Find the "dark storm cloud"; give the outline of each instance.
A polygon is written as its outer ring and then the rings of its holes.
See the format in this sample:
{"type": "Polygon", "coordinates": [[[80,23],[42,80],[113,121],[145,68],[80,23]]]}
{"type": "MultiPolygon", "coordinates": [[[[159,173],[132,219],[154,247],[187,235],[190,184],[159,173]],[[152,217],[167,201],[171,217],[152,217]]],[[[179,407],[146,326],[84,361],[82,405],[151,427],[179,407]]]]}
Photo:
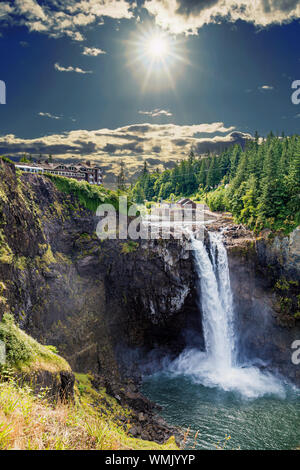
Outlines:
{"type": "Polygon", "coordinates": [[[174,139],[173,142],[176,146],[181,147],[188,145],[189,141],[186,139],[174,139]]]}
{"type": "Polygon", "coordinates": [[[3,154],[23,153],[36,154],[45,153],[57,155],[69,153],[81,153],[80,149],[74,148],[73,146],[56,144],[58,145],[46,145],[42,142],[38,142],[33,145],[31,144],[17,144],[19,143],[14,144],[0,145],[0,153],[3,154]]]}
{"type": "Polygon", "coordinates": [[[229,147],[233,145],[239,144],[243,149],[247,140],[252,139],[252,135],[239,132],[234,132],[224,137],[224,138],[220,137],[212,139],[202,139],[193,146],[196,153],[201,154],[209,152],[214,153],[219,153],[229,147]]]}
{"type": "Polygon", "coordinates": [[[73,144],[78,145],[77,152],[86,155],[96,152],[97,148],[97,146],[95,142],[89,141],[75,140],[73,144]]]}
{"type": "Polygon", "coordinates": [[[148,164],[155,166],[157,166],[163,163],[163,161],[161,159],[157,158],[146,158],[148,164]]]}
{"type": "Polygon", "coordinates": [[[138,144],[138,142],[129,142],[131,143],[121,144],[112,144],[108,143],[101,149],[103,152],[107,152],[111,154],[122,153],[126,152],[127,151],[134,153],[139,153],[143,152],[143,147],[138,144]]]}
{"type": "MultiPolygon", "coordinates": [[[[136,133],[129,133],[113,132],[113,137],[117,139],[130,140],[131,140],[134,138],[135,141],[142,142],[149,140],[149,138],[141,136],[136,133]]],[[[108,137],[112,137],[112,132],[104,132],[98,131],[100,132],[95,132],[96,137],[97,136],[108,137]]]]}
{"type": "Polygon", "coordinates": [[[294,10],[299,4],[299,0],[263,0],[263,4],[265,4],[266,11],[270,12],[272,8],[278,9],[284,12],[288,12],[288,13],[294,10]]]}
{"type": "Polygon", "coordinates": [[[200,13],[201,11],[211,7],[218,3],[218,0],[181,0],[177,1],[178,5],[179,5],[176,12],[176,13],[187,16],[191,14],[196,15],[200,13]]]}
{"type": "Polygon", "coordinates": [[[141,133],[148,132],[152,128],[154,127],[150,124],[140,124],[135,125],[131,125],[126,128],[128,132],[134,132],[141,133]]]}

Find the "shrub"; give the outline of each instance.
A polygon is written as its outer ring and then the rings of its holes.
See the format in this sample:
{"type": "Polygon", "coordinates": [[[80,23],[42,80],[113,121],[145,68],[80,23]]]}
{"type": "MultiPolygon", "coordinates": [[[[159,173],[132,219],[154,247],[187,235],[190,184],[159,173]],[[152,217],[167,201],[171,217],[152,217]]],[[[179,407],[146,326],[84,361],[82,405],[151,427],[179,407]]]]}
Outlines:
{"type": "Polygon", "coordinates": [[[0,340],[4,342],[6,346],[6,365],[20,370],[28,367],[33,368],[37,367],[41,369],[54,370],[69,370],[70,367],[66,361],[56,354],[56,348],[42,345],[29,336],[24,332],[15,324],[13,316],[8,313],[4,313],[2,321],[0,323],[0,340]]]}
{"type": "Polygon", "coordinates": [[[211,210],[214,211],[223,211],[227,210],[226,189],[223,187],[219,187],[214,191],[207,194],[207,203],[211,210]]]}
{"type": "Polygon", "coordinates": [[[24,362],[28,361],[31,357],[33,353],[32,349],[29,344],[27,344],[23,341],[18,333],[18,329],[14,322],[13,316],[11,314],[5,313],[2,320],[0,324],[0,339],[5,343],[6,347],[7,361],[10,366],[19,362],[24,362]]]}
{"type": "Polygon", "coordinates": [[[100,204],[112,204],[118,210],[118,198],[116,193],[101,186],[92,185],[87,182],[83,181],[78,181],[74,179],[65,177],[48,174],[45,175],[52,180],[56,187],[62,192],[76,196],[80,203],[86,208],[95,213],[100,204]]]}
{"type": "Polygon", "coordinates": [[[130,437],[127,431],[130,417],[128,412],[118,404],[117,400],[101,391],[100,393],[92,388],[89,378],[85,379],[82,373],[80,378],[75,389],[75,402],[54,404],[48,402],[44,393],[34,395],[29,386],[21,386],[13,378],[0,383],[0,450],[16,449],[21,450],[141,450],[154,450],[158,451],[179,450],[173,436],[164,444],[160,444],[130,437]],[[118,416],[126,420],[126,425],[118,421],[118,416]],[[80,389],[80,394],[76,392],[76,388],[80,389]]]}
{"type": "Polygon", "coordinates": [[[14,162],[8,158],[4,156],[0,156],[0,159],[5,162],[7,163],[11,163],[10,164],[14,162]]]}
{"type": "Polygon", "coordinates": [[[125,254],[131,253],[137,250],[139,245],[139,243],[131,240],[126,243],[123,243],[122,248],[122,253],[125,254]]]}

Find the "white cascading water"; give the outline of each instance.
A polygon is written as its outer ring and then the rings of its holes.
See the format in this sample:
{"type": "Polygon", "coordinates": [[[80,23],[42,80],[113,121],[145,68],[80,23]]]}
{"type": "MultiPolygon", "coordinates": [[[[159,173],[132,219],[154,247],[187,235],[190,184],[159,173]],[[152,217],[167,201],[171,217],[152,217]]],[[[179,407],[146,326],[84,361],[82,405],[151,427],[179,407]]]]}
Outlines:
{"type": "Polygon", "coordinates": [[[267,394],[275,394],[284,397],[285,391],[281,381],[268,372],[263,372],[253,366],[242,366],[237,364],[236,343],[234,323],[234,311],[227,256],[227,252],[222,239],[222,234],[209,233],[210,245],[210,252],[209,254],[204,243],[192,236],[192,247],[194,251],[196,268],[198,273],[202,315],[202,322],[205,344],[205,352],[194,349],[187,349],[174,361],[169,366],[169,371],[176,374],[183,374],[189,376],[196,382],[209,387],[219,387],[226,391],[235,391],[249,398],[253,398],[267,394]]]}

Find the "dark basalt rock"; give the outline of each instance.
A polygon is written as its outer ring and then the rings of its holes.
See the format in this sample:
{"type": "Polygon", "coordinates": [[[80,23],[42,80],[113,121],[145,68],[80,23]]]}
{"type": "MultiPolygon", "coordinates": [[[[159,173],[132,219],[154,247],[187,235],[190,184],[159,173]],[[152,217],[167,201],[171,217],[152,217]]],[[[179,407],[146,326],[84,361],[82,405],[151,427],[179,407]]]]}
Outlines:
{"type": "MultiPolygon", "coordinates": [[[[228,250],[231,284],[234,296],[236,325],[239,340],[238,349],[240,353],[240,361],[258,359],[264,362],[269,370],[276,371],[300,386],[300,367],[292,363],[292,343],[300,338],[300,323],[294,319],[292,314],[284,315],[281,310],[277,311],[278,299],[274,287],[274,270],[269,272],[270,268],[259,264],[259,255],[253,248],[245,252],[245,247],[237,249],[228,250]]],[[[298,296],[300,291],[298,286],[298,296]]]]}
{"type": "MultiPolygon", "coordinates": [[[[111,240],[100,242],[95,235],[95,229],[99,220],[91,213],[83,208],[74,197],[59,192],[47,177],[27,174],[17,178],[14,166],[0,161],[0,181],[4,199],[0,200],[3,226],[3,238],[11,257],[7,263],[0,262],[0,280],[5,284],[5,303],[0,305],[0,318],[5,310],[11,311],[19,325],[43,344],[51,344],[57,347],[60,354],[67,359],[73,370],[80,372],[90,372],[101,377],[110,393],[140,412],[146,413],[145,427],[151,428],[152,438],[160,441],[170,432],[165,425],[155,431],[155,407],[136,390],[122,391],[132,375],[137,384],[139,373],[136,363],[148,352],[156,348],[176,354],[186,343],[181,331],[190,324],[200,322],[195,303],[193,261],[176,241],[140,243],[133,252],[127,253],[123,246],[127,241],[111,240]],[[131,361],[131,350],[140,352],[135,359],[131,361]]],[[[69,396],[69,379],[63,375],[59,379],[59,387],[47,373],[30,378],[37,386],[44,385],[52,389],[54,397],[60,395],[62,390],[69,396]]]]}
{"type": "MultiPolygon", "coordinates": [[[[0,279],[6,287],[2,294],[6,302],[0,305],[0,318],[5,310],[11,311],[21,327],[43,344],[53,344],[75,371],[94,374],[113,396],[118,396],[121,403],[128,403],[137,411],[136,426],[141,426],[140,413],[148,415],[141,431],[159,440],[164,438],[169,431],[156,427],[155,409],[134,387],[138,386],[140,372],[158,367],[163,356],[175,357],[188,345],[204,348],[197,294],[193,256],[177,239],[141,241],[132,249],[126,250],[126,240],[111,240],[101,241],[94,235],[98,219],[79,204],[75,197],[58,192],[52,182],[45,177],[29,174],[16,178],[14,166],[0,161],[0,182],[3,192],[0,197],[3,240],[13,254],[9,262],[0,262],[0,279]]],[[[227,227],[225,235],[229,256],[232,284],[237,311],[237,325],[245,354],[263,358],[299,384],[299,373],[290,361],[290,348],[293,338],[300,339],[299,328],[295,322],[288,328],[278,323],[273,288],[275,278],[281,273],[288,273],[286,261],[294,269],[297,264],[297,254],[284,256],[280,270],[274,266],[274,280],[270,275],[266,265],[270,264],[272,247],[265,241],[258,241],[242,226],[237,226],[227,217],[218,219],[209,229],[216,230],[227,227]]]]}
{"type": "Polygon", "coordinates": [[[234,298],[239,357],[240,362],[247,361],[257,361],[258,365],[278,373],[300,386],[300,366],[292,363],[292,343],[300,338],[300,322],[295,315],[300,292],[300,258],[299,229],[295,230],[289,237],[280,235],[270,237],[270,233],[266,231],[256,238],[252,233],[244,227],[228,221],[224,222],[221,216],[216,224],[211,225],[210,230],[218,230],[223,229],[225,244],[227,248],[231,283],[234,298]],[[283,310],[280,305],[281,300],[288,299],[289,310],[283,310]],[[283,279],[283,290],[276,288],[278,281],[280,285],[283,279]]]}
{"type": "Polygon", "coordinates": [[[42,391],[46,394],[47,398],[56,402],[59,401],[64,401],[62,402],[73,400],[74,396],[74,389],[75,377],[73,373],[69,371],[53,372],[41,369],[34,372],[26,373],[21,373],[17,375],[18,384],[29,384],[30,386],[36,394],[42,391]]]}

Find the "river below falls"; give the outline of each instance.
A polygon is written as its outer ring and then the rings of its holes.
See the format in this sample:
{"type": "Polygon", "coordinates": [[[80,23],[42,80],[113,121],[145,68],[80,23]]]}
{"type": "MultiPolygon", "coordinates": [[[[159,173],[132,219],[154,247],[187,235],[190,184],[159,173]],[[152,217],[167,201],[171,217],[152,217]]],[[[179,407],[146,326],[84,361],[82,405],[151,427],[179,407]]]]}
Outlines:
{"type": "Polygon", "coordinates": [[[190,429],[185,448],[208,449],[224,448],[229,449],[254,450],[281,450],[294,449],[300,446],[300,409],[299,392],[285,385],[285,399],[274,396],[265,396],[254,399],[248,399],[235,392],[226,392],[219,388],[211,388],[195,383],[189,377],[181,376],[175,376],[169,373],[157,373],[143,380],[143,393],[151,400],[162,406],[161,414],[169,424],[179,427],[184,433],[189,427],[190,429]],[[199,431],[196,442],[194,436],[199,431]],[[226,436],[231,436],[227,441],[226,436]]]}
{"type": "Polygon", "coordinates": [[[185,448],[210,449],[220,448],[233,449],[293,449],[300,446],[300,399],[299,391],[272,374],[249,363],[239,364],[235,323],[236,312],[231,287],[227,253],[222,233],[208,233],[208,244],[191,233],[191,238],[197,275],[196,283],[199,294],[199,316],[202,311],[202,323],[205,346],[205,351],[187,348],[161,371],[144,380],[143,389],[144,394],[163,407],[162,415],[170,425],[176,425],[184,431],[189,428],[189,432],[185,448]]]}

